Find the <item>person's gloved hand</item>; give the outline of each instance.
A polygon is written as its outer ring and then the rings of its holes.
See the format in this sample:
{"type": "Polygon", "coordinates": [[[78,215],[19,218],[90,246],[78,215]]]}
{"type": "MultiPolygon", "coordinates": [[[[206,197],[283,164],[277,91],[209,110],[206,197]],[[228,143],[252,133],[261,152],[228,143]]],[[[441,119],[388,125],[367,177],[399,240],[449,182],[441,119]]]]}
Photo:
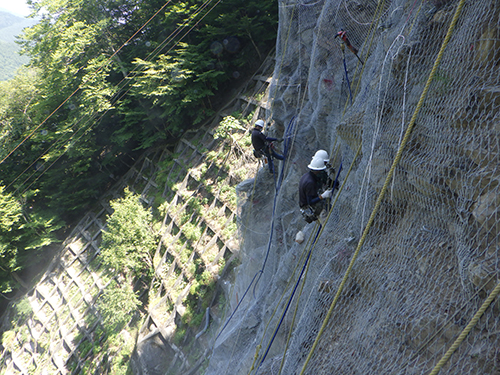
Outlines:
{"type": "Polygon", "coordinates": [[[327,190],[320,195],[321,198],[324,199],[330,198],[332,195],[332,189],[328,189],[330,190],[327,190]]]}
{"type": "Polygon", "coordinates": [[[333,185],[333,190],[335,190],[339,189],[340,183],[338,180],[336,180],[333,185]]]}
{"type": "Polygon", "coordinates": [[[279,138],[278,140],[277,138],[277,142],[281,143],[281,141],[282,143],[284,139],[283,138],[279,138]]]}

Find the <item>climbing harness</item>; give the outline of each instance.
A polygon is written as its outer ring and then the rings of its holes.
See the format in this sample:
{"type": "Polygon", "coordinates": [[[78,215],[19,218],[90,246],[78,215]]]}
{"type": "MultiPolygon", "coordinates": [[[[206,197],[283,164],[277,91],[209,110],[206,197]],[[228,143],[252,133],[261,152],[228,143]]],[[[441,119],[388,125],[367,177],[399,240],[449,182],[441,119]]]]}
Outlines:
{"type": "Polygon", "coordinates": [[[253,153],[254,157],[260,160],[264,155],[261,150],[255,150],[254,148],[253,153]]]}
{"type": "Polygon", "coordinates": [[[311,206],[307,206],[305,207],[300,209],[300,211],[304,219],[307,223],[311,223],[317,220],[319,218],[315,215],[314,211],[311,206]]]}
{"type": "MultiPolygon", "coordinates": [[[[217,340],[230,322],[248,293],[253,284],[254,285],[253,294],[255,299],[255,293],[256,287],[258,283],[266,265],[269,254],[273,236],[274,230],[274,221],[277,198],[278,192],[282,183],[285,166],[286,163],[284,162],[281,169],[281,172],[276,182],[276,193],[274,197],[270,232],[270,236],[266,253],[261,269],[257,271],[234,310],[229,317],[217,335],[214,341],[214,345],[217,340]]],[[[292,135],[295,124],[295,115],[291,120],[285,131],[284,138],[284,158],[288,154],[292,135]]]]}

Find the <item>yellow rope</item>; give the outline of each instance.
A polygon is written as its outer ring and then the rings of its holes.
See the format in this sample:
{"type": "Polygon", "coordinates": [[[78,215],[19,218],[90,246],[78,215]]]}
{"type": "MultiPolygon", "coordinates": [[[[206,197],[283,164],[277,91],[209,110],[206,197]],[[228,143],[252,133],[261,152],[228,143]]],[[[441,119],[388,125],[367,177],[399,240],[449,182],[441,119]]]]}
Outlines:
{"type": "Polygon", "coordinates": [[[495,288],[490,294],[476,313],[469,323],[462,332],[449,349],[438,363],[434,368],[428,375],[437,375],[440,369],[444,366],[451,356],[463,341],[472,329],[477,323],[485,311],[500,292],[500,281],[495,288]]]}
{"type": "Polygon", "coordinates": [[[375,204],[375,206],[367,223],[362,236],[357,246],[347,270],[318,333],[301,371],[299,375],[303,375],[308,364],[309,363],[330,318],[334,308],[338,300],[360,250],[367,236],[369,230],[374,220],[393,175],[396,167],[400,160],[404,149],[409,139],[419,112],[423,105],[426,96],[439,65],[441,61],[446,47],[450,39],[457,22],[460,14],[466,0],[460,0],[447,33],[443,41],[442,45],[429,76],[418,103],[405,134],[383,186],[375,204]]]}
{"type": "MultiPolygon", "coordinates": [[[[360,145],[355,155],[348,171],[338,192],[327,217],[325,223],[327,222],[337,202],[341,192],[342,191],[349,176],[360,153],[361,149],[361,145],[360,145]]],[[[291,327],[293,328],[297,313],[300,300],[307,275],[309,267],[310,261],[307,266],[302,285],[297,298],[297,302],[291,324],[291,327]]],[[[282,371],[286,354],[291,336],[292,330],[291,329],[288,335],[284,350],[282,359],[279,370],[278,375],[280,375],[282,371]]],[[[318,233],[318,238],[320,238],[322,232],[325,226],[324,225],[319,234],[318,233]]]]}
{"type": "Polygon", "coordinates": [[[254,369],[255,364],[258,358],[258,353],[261,349],[265,334],[282,300],[287,292],[290,285],[291,284],[296,271],[299,265],[304,258],[311,244],[318,225],[318,223],[316,222],[313,230],[299,259],[296,263],[296,265],[293,271],[291,276],[288,281],[280,298],[276,304],[274,309],[270,316],[268,321],[264,329],[260,343],[256,346],[256,353],[254,357],[254,360],[248,374],[250,374],[254,369]]]}
{"type": "Polygon", "coordinates": [[[413,22],[412,22],[408,31],[407,34],[408,35],[410,34],[412,29],[415,24],[422,7],[425,1],[423,0],[420,3],[419,7],[416,13],[414,19],[413,17],[413,22]]]}
{"type": "Polygon", "coordinates": [[[478,297],[480,291],[484,289],[497,275],[494,275],[488,279],[483,285],[479,287],[477,291],[470,297],[468,301],[463,304],[454,314],[448,317],[447,321],[424,342],[415,352],[401,367],[403,369],[421,353],[440,333],[444,331],[447,326],[451,323],[455,321],[458,315],[464,308],[468,306],[470,302],[471,302],[478,297]]]}

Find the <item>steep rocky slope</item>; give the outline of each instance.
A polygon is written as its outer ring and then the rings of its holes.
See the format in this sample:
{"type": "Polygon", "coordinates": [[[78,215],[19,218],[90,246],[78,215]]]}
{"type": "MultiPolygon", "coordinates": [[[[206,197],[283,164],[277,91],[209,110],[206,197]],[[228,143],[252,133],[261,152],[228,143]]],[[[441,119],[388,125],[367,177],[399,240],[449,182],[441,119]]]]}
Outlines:
{"type": "Polygon", "coordinates": [[[235,186],[255,174],[258,163],[251,153],[250,138],[246,128],[267,109],[267,93],[274,60],[270,57],[210,123],[188,133],[173,147],[149,150],[132,164],[130,169],[78,224],[62,246],[48,268],[22,298],[12,301],[1,323],[2,341],[0,361],[0,374],[41,374],[120,373],[126,370],[139,374],[198,373],[206,368],[210,334],[214,335],[223,315],[225,288],[232,276],[232,271],[238,262],[239,238],[237,231],[237,200],[235,186]],[[135,289],[144,305],[132,313],[124,329],[112,337],[107,330],[99,303],[108,285],[115,280],[123,282],[119,274],[113,275],[102,265],[101,244],[107,221],[113,210],[110,203],[123,196],[125,187],[137,195],[143,206],[149,208],[155,218],[151,226],[157,240],[157,247],[151,252],[152,274],[136,281],[135,289]]]}
{"type": "Polygon", "coordinates": [[[287,155],[282,186],[275,192],[266,173],[257,174],[255,184],[240,185],[243,228],[242,261],[229,307],[234,314],[217,338],[207,374],[426,374],[443,367],[443,374],[500,374],[499,329],[500,302],[494,298],[499,289],[499,205],[500,97],[499,80],[500,48],[499,5],[497,1],[360,1],[329,0],[299,2],[280,1],[280,24],[274,80],[271,87],[272,105],[266,116],[276,123],[275,132],[279,137],[293,127],[293,143],[287,155]],[[335,167],[343,166],[340,189],[324,227],[304,223],[299,212],[297,184],[314,152],[320,148],[328,151],[335,167]],[[346,31],[350,44],[358,50],[359,59],[334,36],[341,30],[346,31]],[[294,242],[295,233],[302,228],[307,239],[301,244],[294,242]],[[250,290],[244,301],[239,300],[250,285],[250,290]],[[450,346],[453,351],[440,363],[450,346]]]}
{"type": "MultiPolygon", "coordinates": [[[[165,201],[160,243],[154,257],[156,283],[150,288],[148,309],[131,320],[131,329],[122,331],[123,343],[132,344],[130,367],[138,374],[423,374],[440,372],[452,374],[500,374],[500,303],[497,297],[499,278],[499,205],[500,7],[497,1],[374,1],[323,0],[299,3],[280,1],[280,25],[273,79],[256,76],[252,94],[261,101],[249,123],[260,117],[270,121],[269,134],[285,138],[286,161],[278,164],[279,174],[273,177],[264,169],[255,170],[256,162],[249,153],[248,136],[230,121],[209,126],[183,140],[176,148],[145,155],[103,203],[103,210],[86,217],[62,249],[61,256],[27,297],[31,307],[6,316],[4,325],[14,325],[3,338],[2,367],[8,373],[106,373],[106,354],[95,349],[106,340],[98,334],[99,320],[93,305],[104,287],[98,273],[87,264],[96,257],[108,202],[127,185],[140,194],[147,205],[165,201]],[[298,208],[298,183],[316,149],[327,149],[342,183],[323,226],[304,223],[298,208]],[[209,298],[189,299],[192,285],[206,269],[212,274],[209,298]],[[343,28],[363,63],[335,37],[343,28]],[[294,238],[299,229],[305,232],[306,240],[299,245],[294,238]],[[224,156],[228,150],[236,155],[229,164],[224,156]]],[[[248,116],[248,102],[232,102],[218,120],[236,111],[248,116]]]]}

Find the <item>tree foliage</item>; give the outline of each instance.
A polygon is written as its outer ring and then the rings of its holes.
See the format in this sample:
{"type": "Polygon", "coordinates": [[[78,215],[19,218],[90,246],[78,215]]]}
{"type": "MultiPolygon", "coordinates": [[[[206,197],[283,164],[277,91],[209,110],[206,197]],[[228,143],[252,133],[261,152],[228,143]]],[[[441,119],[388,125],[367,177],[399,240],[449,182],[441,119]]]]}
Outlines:
{"type": "Polygon", "coordinates": [[[105,267],[110,268],[128,278],[131,275],[140,275],[145,270],[151,266],[150,251],[154,249],[155,239],[151,228],[152,222],[152,215],[150,211],[145,209],[140,202],[139,197],[131,192],[126,188],[124,197],[111,202],[111,206],[114,211],[112,215],[108,216],[106,229],[103,233],[101,248],[102,261],[105,267]]]}
{"type": "Polygon", "coordinates": [[[100,313],[103,318],[103,323],[108,333],[118,333],[130,320],[132,315],[140,305],[140,302],[130,284],[119,285],[114,280],[106,287],[97,304],[100,313]]]}
{"type": "Polygon", "coordinates": [[[57,241],[52,233],[61,227],[54,218],[40,216],[36,213],[29,213],[23,212],[22,204],[10,193],[6,193],[4,187],[0,185],[0,293],[6,293],[11,291],[18,284],[12,274],[21,270],[34,263],[38,260],[38,254],[33,252],[48,245],[53,242],[57,241]]]}
{"type": "MultiPolygon", "coordinates": [[[[127,169],[124,159],[136,156],[141,150],[172,142],[186,130],[197,126],[215,112],[219,104],[215,95],[224,94],[255,68],[274,45],[277,25],[277,3],[264,0],[227,0],[206,5],[202,0],[183,0],[166,5],[164,0],[27,0],[39,22],[25,30],[19,42],[23,55],[30,59],[29,67],[20,71],[13,79],[0,83],[0,181],[9,197],[20,204],[24,222],[17,227],[21,235],[37,233],[38,238],[24,245],[47,244],[53,228],[60,228],[60,220],[73,221],[127,169]]],[[[5,233],[2,241],[14,250],[14,240],[5,233]]],[[[128,232],[121,235],[136,235],[128,232]]]]}

